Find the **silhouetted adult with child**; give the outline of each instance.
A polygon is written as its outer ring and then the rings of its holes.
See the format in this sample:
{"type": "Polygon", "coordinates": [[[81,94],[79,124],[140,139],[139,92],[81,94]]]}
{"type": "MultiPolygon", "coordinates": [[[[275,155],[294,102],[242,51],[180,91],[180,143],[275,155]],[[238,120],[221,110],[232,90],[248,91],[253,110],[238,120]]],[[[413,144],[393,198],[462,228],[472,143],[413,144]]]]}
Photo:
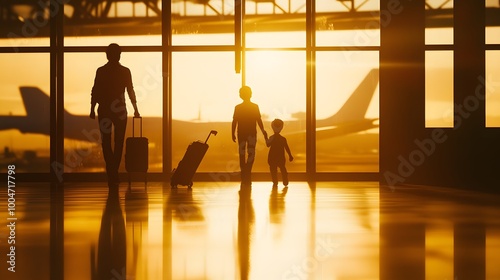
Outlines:
{"type": "Polygon", "coordinates": [[[284,122],[280,119],[275,119],[271,124],[274,134],[266,140],[267,147],[270,147],[268,157],[268,162],[273,183],[273,188],[277,187],[278,183],[278,178],[277,169],[280,169],[284,186],[287,187],[289,183],[287,170],[285,166],[285,150],[289,157],[290,163],[294,159],[292,155],[286,139],[279,133],[283,130],[284,122]]]}
{"type": "Polygon", "coordinates": [[[256,126],[258,125],[264,136],[267,140],[267,134],[264,128],[259,108],[257,104],[251,102],[252,92],[251,88],[247,86],[242,86],[239,91],[239,95],[243,102],[235,106],[232,124],[232,139],[234,143],[238,140],[241,177],[242,184],[251,184],[251,172],[255,157],[255,150],[257,139],[257,131],[256,126]],[[236,129],[237,131],[237,138],[236,135],[236,129]]]}
{"type": "Polygon", "coordinates": [[[129,97],[134,109],[134,116],[139,117],[140,115],[137,107],[137,103],[130,70],[119,63],[121,55],[121,47],[117,44],[113,43],[108,46],[106,50],[106,55],[109,62],[97,69],[93,87],[91,93],[91,103],[90,118],[95,119],[95,106],[99,103],[98,112],[98,119],[101,136],[103,154],[106,165],[109,186],[117,186],[119,182],[118,175],[118,171],[122,157],[127,120],[127,112],[124,93],[126,88],[129,97]],[[114,150],[111,144],[111,136],[114,131],[114,150]]]}

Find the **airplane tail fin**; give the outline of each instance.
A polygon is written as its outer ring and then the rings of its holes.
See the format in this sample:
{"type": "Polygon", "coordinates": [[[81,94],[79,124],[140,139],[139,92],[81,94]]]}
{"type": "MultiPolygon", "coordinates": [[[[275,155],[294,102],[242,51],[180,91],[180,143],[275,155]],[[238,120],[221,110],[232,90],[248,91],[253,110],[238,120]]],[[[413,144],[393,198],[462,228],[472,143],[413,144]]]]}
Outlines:
{"type": "Polygon", "coordinates": [[[20,88],[21,96],[23,101],[27,116],[30,119],[38,120],[43,119],[48,119],[50,112],[50,97],[38,88],[36,87],[21,86],[20,88]]]}
{"type": "Polygon", "coordinates": [[[379,80],[379,69],[371,69],[349,98],[336,114],[324,120],[326,125],[331,123],[334,119],[336,123],[337,122],[347,122],[363,120],[373,96],[379,80]]]}
{"type": "MultiPolygon", "coordinates": [[[[45,93],[37,87],[21,86],[20,89],[21,95],[26,112],[26,117],[23,117],[16,122],[14,126],[24,133],[37,133],[46,135],[50,135],[50,99],[49,95],[45,93]]],[[[80,116],[74,115],[63,109],[64,127],[64,136],[71,139],[87,141],[93,141],[93,137],[90,138],[86,133],[95,129],[97,122],[85,116],[80,116]]]]}

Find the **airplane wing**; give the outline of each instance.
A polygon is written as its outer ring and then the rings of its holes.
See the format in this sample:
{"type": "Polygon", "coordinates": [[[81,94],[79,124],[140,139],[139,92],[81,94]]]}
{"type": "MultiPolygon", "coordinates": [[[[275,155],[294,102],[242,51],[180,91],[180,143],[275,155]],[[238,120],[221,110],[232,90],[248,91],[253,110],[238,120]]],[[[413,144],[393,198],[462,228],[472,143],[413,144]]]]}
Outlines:
{"type": "MultiPolygon", "coordinates": [[[[363,121],[359,121],[330,126],[320,127],[316,128],[316,140],[325,140],[331,138],[343,136],[379,127],[377,118],[372,119],[364,119],[363,121]]],[[[305,130],[300,131],[295,131],[291,133],[283,133],[283,137],[284,136],[291,141],[294,139],[295,141],[300,140],[305,141],[305,130]]]]}
{"type": "Polygon", "coordinates": [[[321,140],[329,138],[336,137],[359,132],[379,127],[379,125],[376,122],[379,120],[375,118],[373,119],[365,119],[362,121],[353,122],[335,126],[330,126],[317,128],[316,132],[316,136],[317,140],[321,140]]]}

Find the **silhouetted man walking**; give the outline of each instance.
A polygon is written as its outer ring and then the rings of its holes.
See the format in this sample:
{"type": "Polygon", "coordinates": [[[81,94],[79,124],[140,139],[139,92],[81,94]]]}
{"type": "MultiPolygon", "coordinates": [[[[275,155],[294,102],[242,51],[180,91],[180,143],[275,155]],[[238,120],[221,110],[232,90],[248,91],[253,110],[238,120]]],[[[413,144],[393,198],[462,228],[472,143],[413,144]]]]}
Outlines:
{"type": "Polygon", "coordinates": [[[94,83],[91,94],[91,103],[90,118],[95,119],[95,106],[99,103],[98,112],[98,118],[101,135],[103,155],[105,160],[109,186],[115,186],[119,184],[118,171],[122,156],[127,120],[127,113],[124,93],[126,89],[134,109],[134,116],[139,117],[140,115],[138,111],[130,70],[119,63],[121,55],[121,49],[119,45],[114,43],[107,46],[106,53],[108,63],[97,69],[94,83]],[[111,136],[114,129],[114,150],[111,144],[111,136]]]}

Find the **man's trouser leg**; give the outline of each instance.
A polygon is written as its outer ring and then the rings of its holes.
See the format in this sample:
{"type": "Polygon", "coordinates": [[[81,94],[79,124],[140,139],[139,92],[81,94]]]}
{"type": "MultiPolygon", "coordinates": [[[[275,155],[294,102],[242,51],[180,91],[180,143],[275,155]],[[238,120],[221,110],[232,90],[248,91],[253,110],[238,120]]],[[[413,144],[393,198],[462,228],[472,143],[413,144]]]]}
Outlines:
{"type": "Polygon", "coordinates": [[[113,121],[114,125],[114,149],[113,158],[116,171],[118,174],[119,167],[121,162],[123,151],[125,135],[127,123],[127,119],[126,118],[120,119],[122,118],[117,118],[113,121]]]}
{"type": "Polygon", "coordinates": [[[114,158],[111,142],[112,122],[108,115],[101,110],[99,110],[98,115],[99,126],[101,135],[102,144],[102,150],[106,168],[106,172],[108,176],[108,181],[111,182],[112,178],[113,170],[115,169],[114,158]]]}

